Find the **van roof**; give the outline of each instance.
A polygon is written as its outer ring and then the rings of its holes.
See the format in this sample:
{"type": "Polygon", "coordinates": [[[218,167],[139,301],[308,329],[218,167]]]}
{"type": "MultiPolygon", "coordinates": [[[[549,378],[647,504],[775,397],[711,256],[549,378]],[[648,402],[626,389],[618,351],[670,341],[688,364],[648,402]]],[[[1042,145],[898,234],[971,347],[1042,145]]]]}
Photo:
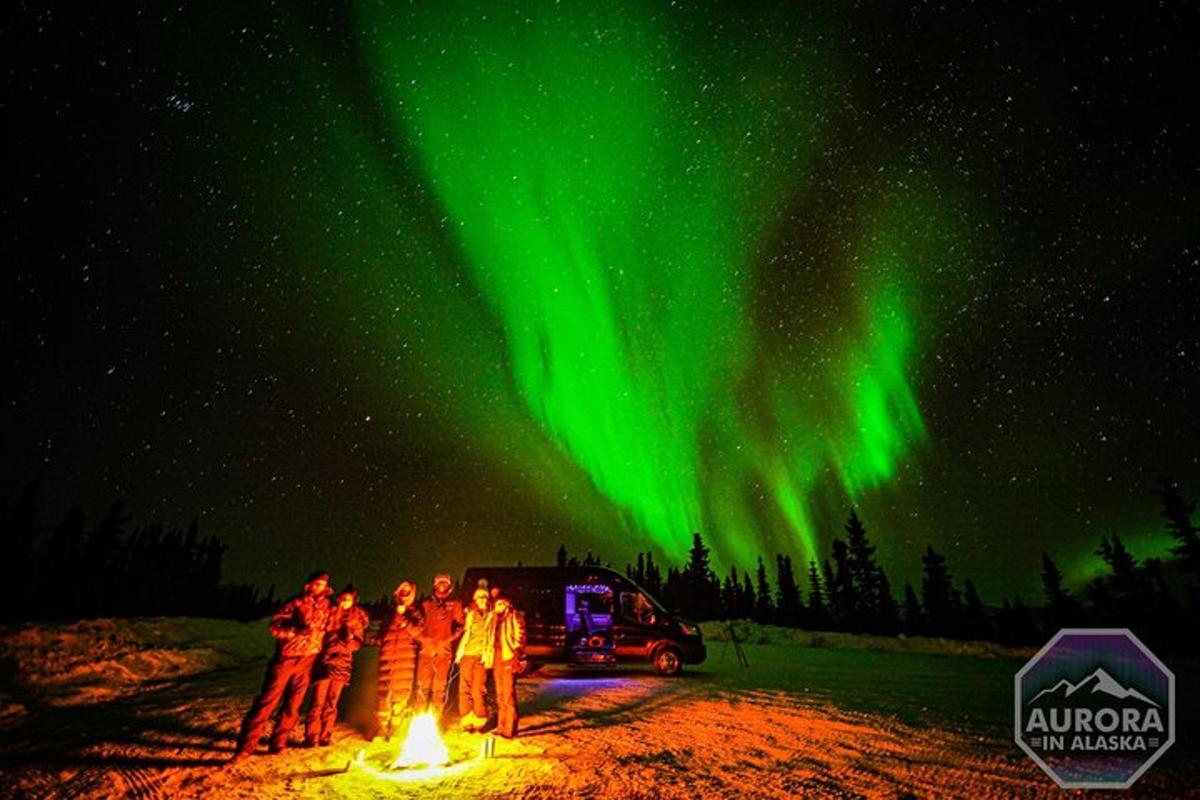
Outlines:
{"type": "Polygon", "coordinates": [[[612,577],[624,584],[633,587],[647,597],[654,606],[665,613],[664,607],[653,595],[626,575],[610,567],[600,566],[500,566],[493,567],[485,566],[474,566],[466,568],[461,586],[469,586],[473,577],[482,574],[499,578],[501,583],[516,576],[526,576],[547,579],[556,577],[565,580],[578,580],[586,576],[612,577]]]}
{"type": "Polygon", "coordinates": [[[535,574],[547,576],[555,574],[566,575],[604,573],[614,575],[623,580],[629,582],[629,578],[611,567],[598,566],[473,566],[467,568],[464,575],[480,572],[507,574],[535,574]]]}

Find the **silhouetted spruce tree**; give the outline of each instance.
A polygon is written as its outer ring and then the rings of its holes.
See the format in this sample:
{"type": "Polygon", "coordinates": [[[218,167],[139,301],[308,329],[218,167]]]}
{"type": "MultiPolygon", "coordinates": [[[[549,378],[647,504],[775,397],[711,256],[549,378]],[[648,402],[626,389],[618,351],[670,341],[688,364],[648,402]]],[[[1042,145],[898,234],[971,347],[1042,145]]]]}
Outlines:
{"type": "Polygon", "coordinates": [[[830,558],[825,558],[821,565],[821,573],[823,585],[825,590],[826,614],[829,621],[829,629],[834,630],[839,629],[839,621],[836,617],[834,609],[837,604],[834,596],[837,590],[835,573],[830,558]]]}
{"type": "Polygon", "coordinates": [[[10,507],[4,502],[3,509],[3,529],[0,533],[0,564],[10,574],[9,585],[9,602],[0,605],[0,619],[21,620],[33,617],[32,612],[40,606],[46,587],[37,585],[37,566],[35,562],[34,545],[38,535],[37,510],[37,499],[41,484],[41,475],[26,485],[15,503],[10,507]]]}
{"type": "Polygon", "coordinates": [[[1062,573],[1047,552],[1042,553],[1042,580],[1046,601],[1043,614],[1048,634],[1052,634],[1063,628],[1082,626],[1084,620],[1082,605],[1064,588],[1062,573]]]}
{"type": "Polygon", "coordinates": [[[1142,571],[1138,569],[1137,562],[1118,535],[1102,537],[1097,553],[1109,566],[1110,574],[1095,579],[1088,585],[1088,593],[1093,602],[1097,623],[1107,626],[1139,628],[1143,626],[1152,606],[1148,584],[1142,571]]]}
{"type": "Polygon", "coordinates": [[[862,630],[869,628],[869,619],[877,610],[878,588],[878,568],[874,560],[875,547],[870,543],[864,526],[854,509],[851,509],[843,530],[847,533],[846,545],[848,552],[847,567],[850,578],[850,585],[852,616],[851,627],[862,630]]]}
{"type": "Polygon", "coordinates": [[[1162,503],[1162,515],[1167,521],[1167,529],[1176,540],[1172,551],[1179,560],[1180,567],[1186,572],[1195,576],[1200,570],[1200,532],[1192,521],[1192,516],[1196,508],[1196,503],[1185,499],[1177,482],[1165,477],[1160,479],[1160,495],[1162,503]]]}
{"type": "Polygon", "coordinates": [[[692,546],[689,555],[689,560],[682,573],[683,580],[686,588],[688,607],[693,610],[689,612],[697,620],[717,619],[722,614],[720,590],[720,584],[710,564],[710,549],[704,544],[700,533],[694,533],[692,546]]]}
{"type": "Polygon", "coordinates": [[[37,571],[44,578],[52,578],[42,590],[51,619],[64,619],[78,616],[84,607],[85,589],[83,585],[86,578],[83,567],[84,510],[78,503],[70,508],[59,523],[53,528],[48,539],[42,545],[37,571]]]}
{"type": "Polygon", "coordinates": [[[556,554],[556,565],[559,567],[566,567],[568,560],[568,554],[564,544],[561,544],[556,554]]]}
{"type": "Polygon", "coordinates": [[[754,587],[750,576],[747,571],[743,571],[742,576],[742,589],[740,595],[740,607],[737,616],[740,619],[750,619],[754,617],[756,605],[756,599],[754,587]]]}
{"type": "Polygon", "coordinates": [[[901,621],[899,617],[899,610],[891,591],[890,583],[882,569],[878,573],[878,607],[873,628],[873,632],[883,635],[895,635],[901,630],[901,621]]]}
{"type": "Polygon", "coordinates": [[[948,636],[953,633],[959,613],[958,597],[952,586],[951,577],[945,563],[945,558],[929,545],[923,557],[922,606],[927,634],[935,636],[948,636]]]}
{"type": "Polygon", "coordinates": [[[652,553],[647,551],[646,555],[645,574],[645,582],[642,586],[657,599],[661,600],[663,596],[663,582],[661,573],[658,566],[654,563],[652,553]]]}
{"type": "MultiPolygon", "coordinates": [[[[675,611],[684,611],[686,606],[686,591],[683,586],[683,582],[679,570],[674,567],[668,567],[666,578],[663,587],[663,600],[668,609],[675,611]]],[[[684,613],[691,614],[690,610],[684,613]]]]}
{"type": "Polygon", "coordinates": [[[636,572],[634,578],[637,584],[638,585],[644,588],[646,583],[645,557],[640,551],[637,555],[636,566],[636,572]]]}
{"type": "MultiPolygon", "coordinates": [[[[221,567],[224,557],[228,550],[228,546],[213,534],[203,540],[200,547],[200,561],[198,574],[200,589],[202,596],[216,598],[220,596],[220,588],[223,577],[221,567]]],[[[193,520],[192,525],[197,526],[198,522],[193,520]]]]}
{"type": "Polygon", "coordinates": [[[738,599],[740,584],[737,575],[736,567],[730,575],[726,575],[722,584],[721,593],[721,604],[722,610],[721,617],[725,619],[734,619],[738,608],[738,599]]]}
{"type": "Polygon", "coordinates": [[[796,583],[792,567],[790,556],[777,554],[776,560],[777,574],[777,597],[776,612],[778,624],[793,627],[799,626],[801,622],[801,611],[802,607],[799,590],[796,583]]]}
{"type": "Polygon", "coordinates": [[[1031,614],[1024,604],[1021,598],[1017,595],[1011,603],[1005,599],[997,616],[997,626],[996,641],[1007,646],[1032,645],[1041,641],[1041,634],[1037,629],[1031,614]]]}
{"type": "Polygon", "coordinates": [[[823,588],[819,570],[816,560],[810,560],[808,575],[809,589],[807,608],[807,623],[810,628],[821,629],[828,627],[827,612],[823,588]]]}
{"type": "Polygon", "coordinates": [[[847,628],[882,634],[890,634],[896,632],[899,626],[898,610],[890,589],[890,583],[875,558],[876,548],[870,541],[865,527],[855,510],[851,509],[844,529],[847,535],[846,544],[848,552],[847,568],[850,576],[851,617],[847,624],[847,628]]]}
{"type": "Polygon", "coordinates": [[[826,585],[829,601],[830,616],[835,630],[851,630],[855,626],[857,608],[849,552],[846,543],[840,539],[834,538],[831,544],[833,564],[826,585]]]}
{"type": "Polygon", "coordinates": [[[757,584],[756,595],[755,620],[761,623],[769,623],[774,621],[774,610],[772,602],[771,591],[767,576],[767,572],[761,555],[758,560],[757,571],[757,584]]]}
{"type": "Polygon", "coordinates": [[[1186,618],[1184,610],[1167,584],[1161,560],[1149,557],[1142,567],[1146,596],[1143,615],[1140,621],[1141,628],[1138,632],[1151,646],[1176,652],[1195,652],[1200,649],[1194,642],[1189,641],[1192,637],[1179,637],[1179,621],[1186,618]]]}
{"type": "Polygon", "coordinates": [[[925,628],[924,617],[919,599],[911,583],[906,582],[904,595],[903,630],[908,636],[923,635],[925,628]]]}
{"type": "Polygon", "coordinates": [[[963,604],[960,633],[960,638],[974,640],[991,640],[994,635],[984,607],[971,580],[964,579],[963,604]]]}

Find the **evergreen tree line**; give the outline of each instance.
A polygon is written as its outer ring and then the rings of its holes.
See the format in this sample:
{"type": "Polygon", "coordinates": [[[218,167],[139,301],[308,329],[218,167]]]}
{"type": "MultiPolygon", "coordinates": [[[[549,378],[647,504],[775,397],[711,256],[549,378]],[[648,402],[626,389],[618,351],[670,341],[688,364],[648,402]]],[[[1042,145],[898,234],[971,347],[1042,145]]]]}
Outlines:
{"type": "Polygon", "coordinates": [[[221,565],[228,546],[215,536],[201,536],[195,520],[184,531],[155,524],[133,528],[121,502],[114,502],[98,523],[89,528],[82,504],[71,507],[60,521],[46,529],[39,522],[37,503],[40,480],[34,480],[14,503],[0,503],[0,561],[10,573],[8,601],[0,607],[0,619],[11,621],[71,620],[113,616],[191,616],[253,620],[275,611],[274,586],[264,595],[252,585],[222,583],[221,565]]]}
{"type": "MultiPolygon", "coordinates": [[[[1107,571],[1089,582],[1078,598],[1065,587],[1063,575],[1049,553],[1041,553],[1042,603],[1030,606],[1019,596],[1002,599],[999,606],[985,606],[970,578],[957,585],[943,555],[930,546],[924,550],[919,588],[906,581],[898,602],[887,575],[875,559],[876,549],[855,510],[849,512],[843,535],[832,540],[828,557],[808,562],[805,578],[798,578],[790,554],[776,554],[772,570],[760,555],[753,574],[733,566],[720,578],[712,568],[709,549],[696,532],[687,563],[681,567],[668,566],[664,574],[650,552],[638,553],[635,564],[626,564],[625,574],[665,604],[695,620],[744,619],[792,627],[884,635],[899,634],[997,642],[1008,645],[1038,645],[1063,627],[1128,627],[1151,646],[1174,652],[1195,650],[1199,645],[1184,634],[1182,622],[1188,613],[1200,611],[1200,540],[1192,518],[1197,504],[1184,498],[1177,483],[1165,478],[1161,480],[1162,515],[1175,541],[1170,562],[1150,558],[1140,565],[1117,535],[1102,537],[1097,552],[1107,571]]],[[[572,558],[562,546],[556,555],[559,566],[601,566],[601,561],[590,553],[583,559],[572,558]]]]}

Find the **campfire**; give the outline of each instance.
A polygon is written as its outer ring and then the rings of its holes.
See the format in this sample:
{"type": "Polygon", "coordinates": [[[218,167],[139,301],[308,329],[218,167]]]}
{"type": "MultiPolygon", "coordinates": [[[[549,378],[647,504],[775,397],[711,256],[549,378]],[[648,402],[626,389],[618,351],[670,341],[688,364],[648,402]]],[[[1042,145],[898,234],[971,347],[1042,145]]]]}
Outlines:
{"type": "Polygon", "coordinates": [[[404,769],[441,766],[449,764],[450,760],[449,752],[439,732],[437,722],[432,712],[428,712],[415,716],[411,721],[407,733],[399,754],[391,766],[392,769],[404,769]]]}
{"type": "Polygon", "coordinates": [[[387,780],[408,782],[442,778],[463,771],[479,761],[491,757],[490,741],[485,740],[479,755],[473,758],[454,759],[440,733],[437,720],[431,711],[414,716],[410,721],[404,740],[396,757],[384,767],[373,766],[367,759],[365,750],[359,751],[352,765],[374,777],[387,780]]]}

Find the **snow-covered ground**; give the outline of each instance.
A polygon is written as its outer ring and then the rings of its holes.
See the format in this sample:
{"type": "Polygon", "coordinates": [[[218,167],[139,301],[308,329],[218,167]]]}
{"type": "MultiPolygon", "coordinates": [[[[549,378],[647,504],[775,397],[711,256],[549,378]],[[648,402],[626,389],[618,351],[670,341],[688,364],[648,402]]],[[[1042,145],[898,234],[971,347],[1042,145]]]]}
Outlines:
{"type": "MultiPolygon", "coordinates": [[[[19,797],[253,798],[550,797],[652,798],[739,797],[1055,797],[1064,795],[1011,742],[1011,686],[1023,655],[982,646],[787,631],[740,624],[750,667],[739,667],[723,625],[709,625],[709,661],[676,679],[660,679],[641,667],[593,674],[549,666],[519,683],[523,734],[516,741],[496,740],[494,759],[479,758],[482,736],[451,732],[445,736],[456,764],[435,774],[387,772],[399,744],[365,743],[355,728],[369,713],[375,653],[364,650],[346,698],[345,716],[334,748],[256,757],[234,768],[227,765],[239,721],[257,689],[272,645],[263,624],[186,619],[153,619],[0,630],[0,795],[19,797]]],[[[1195,746],[1182,741],[1139,781],[1132,794],[1147,797],[1199,796],[1195,746]]],[[[1181,740],[1190,729],[1184,684],[1193,674],[1176,673],[1181,685],[1181,740]]]]}

